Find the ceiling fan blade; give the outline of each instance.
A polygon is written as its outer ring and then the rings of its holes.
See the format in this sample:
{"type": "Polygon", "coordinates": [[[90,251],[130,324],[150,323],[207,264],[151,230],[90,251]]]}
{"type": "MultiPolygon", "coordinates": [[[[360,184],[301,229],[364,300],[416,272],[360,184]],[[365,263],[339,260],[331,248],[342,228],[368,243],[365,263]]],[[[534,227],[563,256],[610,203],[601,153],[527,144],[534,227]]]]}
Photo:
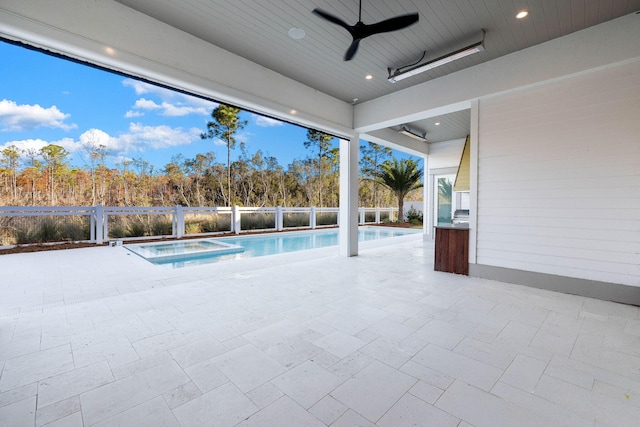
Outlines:
{"type": "Polygon", "coordinates": [[[317,8],[312,11],[312,13],[325,19],[332,23],[336,24],[346,29],[352,34],[352,27],[341,19],[321,9],[317,8]]]}
{"type": "Polygon", "coordinates": [[[354,39],[353,41],[346,52],[344,57],[344,61],[348,61],[352,59],[355,55],[358,49],[360,39],[354,39]]]}
{"type": "Polygon", "coordinates": [[[340,26],[347,30],[351,35],[353,40],[344,56],[345,61],[351,60],[355,55],[358,49],[359,43],[362,39],[375,34],[399,30],[407,27],[417,22],[420,19],[418,13],[403,15],[382,21],[375,24],[369,25],[364,24],[361,20],[362,1],[360,0],[359,5],[359,21],[354,25],[350,25],[338,17],[319,8],[315,8],[312,13],[332,23],[340,26]]]}
{"type": "Polygon", "coordinates": [[[407,27],[419,21],[419,13],[414,13],[412,14],[402,15],[373,24],[364,26],[366,27],[362,29],[363,34],[357,34],[358,36],[362,36],[361,38],[367,37],[374,34],[396,31],[407,27]]]}

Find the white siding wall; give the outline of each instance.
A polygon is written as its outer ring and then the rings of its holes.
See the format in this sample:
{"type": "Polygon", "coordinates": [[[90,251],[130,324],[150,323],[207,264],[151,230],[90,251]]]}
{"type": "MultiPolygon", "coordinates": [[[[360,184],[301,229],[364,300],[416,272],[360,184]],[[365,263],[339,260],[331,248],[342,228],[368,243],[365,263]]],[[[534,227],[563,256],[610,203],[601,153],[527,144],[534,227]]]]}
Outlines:
{"type": "Polygon", "coordinates": [[[477,264],[486,265],[636,286],[640,286],[640,61],[479,101],[477,264]]]}
{"type": "Polygon", "coordinates": [[[445,168],[457,168],[459,164],[462,154],[465,142],[465,138],[443,142],[433,143],[429,144],[428,164],[429,170],[445,168]]]}

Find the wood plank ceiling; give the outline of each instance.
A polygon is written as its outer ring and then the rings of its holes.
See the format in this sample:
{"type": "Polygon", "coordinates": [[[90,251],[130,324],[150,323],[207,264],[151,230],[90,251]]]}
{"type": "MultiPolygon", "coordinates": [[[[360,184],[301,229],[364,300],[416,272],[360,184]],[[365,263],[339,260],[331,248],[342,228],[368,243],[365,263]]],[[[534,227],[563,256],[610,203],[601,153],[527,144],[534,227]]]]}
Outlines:
{"type": "MultiPolygon", "coordinates": [[[[358,18],[358,0],[116,0],[121,3],[281,74],[346,102],[364,102],[549,40],[640,10],[640,0],[362,0],[362,21],[369,24],[403,14],[419,12],[419,23],[400,31],[375,35],[362,41],[356,57],[351,61],[343,62],[343,56],[351,40],[347,31],[312,14],[312,10],[318,7],[354,25],[358,18]],[[486,29],[485,51],[395,83],[387,82],[388,67],[395,68],[416,62],[426,50],[425,62],[481,39],[481,29],[486,29]],[[290,28],[302,28],[306,34],[303,39],[295,40],[288,36],[290,28]],[[529,16],[519,20],[515,16],[519,10],[528,10],[529,16]],[[373,79],[364,79],[369,74],[373,79]]],[[[211,64],[221,67],[225,64],[211,64]]]]}

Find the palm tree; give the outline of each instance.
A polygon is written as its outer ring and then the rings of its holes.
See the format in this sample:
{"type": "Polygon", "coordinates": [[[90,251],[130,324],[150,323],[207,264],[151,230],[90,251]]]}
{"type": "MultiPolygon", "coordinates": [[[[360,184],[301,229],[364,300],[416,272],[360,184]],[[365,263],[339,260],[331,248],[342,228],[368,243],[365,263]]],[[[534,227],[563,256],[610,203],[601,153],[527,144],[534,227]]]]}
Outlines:
{"type": "Polygon", "coordinates": [[[448,179],[442,178],[438,180],[438,188],[439,204],[451,204],[452,192],[452,182],[448,179]]]}
{"type": "Polygon", "coordinates": [[[411,159],[407,159],[400,161],[394,158],[393,161],[386,161],[381,164],[381,168],[377,174],[377,180],[388,188],[398,198],[398,221],[404,219],[403,209],[404,205],[404,199],[408,193],[423,186],[422,180],[423,172],[418,166],[417,162],[411,159]]]}

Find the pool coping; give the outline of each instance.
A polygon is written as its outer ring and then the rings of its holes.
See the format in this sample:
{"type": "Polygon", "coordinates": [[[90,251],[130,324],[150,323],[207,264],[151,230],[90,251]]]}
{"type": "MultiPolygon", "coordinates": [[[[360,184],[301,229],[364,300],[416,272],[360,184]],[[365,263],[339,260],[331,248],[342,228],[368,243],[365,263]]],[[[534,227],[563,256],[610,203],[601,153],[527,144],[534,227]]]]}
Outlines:
{"type": "Polygon", "coordinates": [[[172,261],[178,261],[196,256],[213,255],[221,255],[239,253],[245,250],[242,246],[235,245],[212,238],[204,238],[200,239],[191,239],[157,242],[142,243],[136,244],[124,245],[125,249],[130,251],[144,259],[156,265],[160,262],[166,263],[172,261]],[[202,249],[179,254],[144,255],[139,249],[149,247],[167,245],[173,245],[185,242],[206,242],[213,243],[219,247],[202,249]]]}

